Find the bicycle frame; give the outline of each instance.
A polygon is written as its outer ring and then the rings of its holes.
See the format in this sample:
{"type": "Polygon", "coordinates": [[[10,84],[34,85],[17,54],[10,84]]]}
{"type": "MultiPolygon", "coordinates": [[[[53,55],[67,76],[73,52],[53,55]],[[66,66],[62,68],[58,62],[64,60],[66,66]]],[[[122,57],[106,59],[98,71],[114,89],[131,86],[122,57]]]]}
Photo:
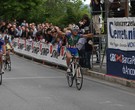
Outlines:
{"type": "Polygon", "coordinates": [[[76,75],[77,63],[77,58],[73,57],[71,62],[72,68],[72,73],[74,77],[76,75]]]}

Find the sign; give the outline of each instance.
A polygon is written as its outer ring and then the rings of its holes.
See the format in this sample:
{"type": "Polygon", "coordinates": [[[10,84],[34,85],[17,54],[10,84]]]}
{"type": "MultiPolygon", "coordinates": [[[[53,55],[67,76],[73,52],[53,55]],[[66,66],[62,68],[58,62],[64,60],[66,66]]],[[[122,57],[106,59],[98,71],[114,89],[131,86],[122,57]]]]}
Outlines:
{"type": "Polygon", "coordinates": [[[135,80],[135,18],[133,17],[128,17],[126,18],[108,18],[108,41],[107,58],[107,74],[108,74],[124,78],[132,80],[135,80]]]}
{"type": "Polygon", "coordinates": [[[116,49],[107,49],[107,74],[114,75],[120,77],[122,77],[128,79],[135,80],[135,52],[133,51],[129,51],[127,52],[116,49]]]}
{"type": "Polygon", "coordinates": [[[12,41],[12,42],[14,49],[14,51],[23,55],[29,56],[33,58],[45,61],[52,63],[54,63],[58,65],[65,66],[66,66],[66,62],[65,55],[66,49],[63,45],[63,48],[62,46],[59,54],[57,53],[58,51],[58,46],[56,45],[48,44],[41,42],[36,42],[29,39],[28,40],[18,39],[17,38],[12,41]]]}
{"type": "Polygon", "coordinates": [[[128,51],[134,51],[135,49],[135,18],[133,17],[126,18],[128,17],[124,18],[108,18],[108,48],[118,49],[128,51]]]}

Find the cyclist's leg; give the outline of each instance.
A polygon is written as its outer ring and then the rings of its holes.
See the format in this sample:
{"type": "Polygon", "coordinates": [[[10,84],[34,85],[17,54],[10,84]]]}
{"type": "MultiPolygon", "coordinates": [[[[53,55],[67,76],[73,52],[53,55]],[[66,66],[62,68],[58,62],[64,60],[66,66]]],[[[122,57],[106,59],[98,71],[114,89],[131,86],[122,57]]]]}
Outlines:
{"type": "Polygon", "coordinates": [[[70,60],[72,57],[70,50],[67,49],[66,54],[66,58],[67,68],[67,72],[70,72],[71,71],[69,66],[70,64],[70,60]]]}
{"type": "Polygon", "coordinates": [[[7,50],[6,53],[6,58],[7,62],[10,62],[10,50],[7,50]]]}
{"type": "MultiPolygon", "coordinates": [[[[75,58],[77,58],[75,59],[76,60],[76,62],[78,62],[76,63],[76,66],[78,66],[79,65],[79,52],[77,48],[72,48],[71,52],[72,52],[72,55],[74,55],[75,58]],[[78,63],[78,64],[77,63],[78,63]]],[[[78,73],[76,74],[78,78],[80,75],[79,72],[76,71],[78,73]]]]}

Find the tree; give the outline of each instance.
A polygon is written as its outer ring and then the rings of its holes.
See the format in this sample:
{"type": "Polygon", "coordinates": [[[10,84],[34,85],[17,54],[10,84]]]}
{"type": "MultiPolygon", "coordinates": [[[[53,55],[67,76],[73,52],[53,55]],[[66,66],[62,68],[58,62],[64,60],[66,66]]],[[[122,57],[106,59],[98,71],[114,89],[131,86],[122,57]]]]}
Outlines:
{"type": "Polygon", "coordinates": [[[72,3],[71,0],[57,0],[51,1],[53,0],[47,0],[45,3],[45,11],[48,16],[47,19],[47,21],[51,22],[57,25],[66,25],[70,23],[78,23],[78,22],[81,18],[83,15],[84,14],[89,14],[88,9],[86,6],[82,7],[82,1],[80,0],[72,0],[72,3]]]}
{"type": "Polygon", "coordinates": [[[29,22],[43,22],[47,20],[48,21],[54,23],[52,24],[61,25],[66,25],[70,23],[75,23],[79,21],[83,15],[84,14],[89,14],[88,11],[87,7],[82,7],[82,1],[80,0],[0,0],[0,18],[4,19],[5,20],[10,20],[15,19],[20,20],[24,20],[24,19],[29,22]]]}
{"type": "Polygon", "coordinates": [[[1,9],[0,13],[0,17],[4,19],[5,20],[10,20],[15,18],[18,19],[23,19],[30,20],[36,18],[37,16],[33,16],[34,12],[35,13],[38,15],[38,11],[42,12],[40,11],[42,10],[37,10],[41,8],[40,7],[43,1],[41,0],[5,0],[7,1],[3,0],[0,0],[0,11],[1,9]]]}

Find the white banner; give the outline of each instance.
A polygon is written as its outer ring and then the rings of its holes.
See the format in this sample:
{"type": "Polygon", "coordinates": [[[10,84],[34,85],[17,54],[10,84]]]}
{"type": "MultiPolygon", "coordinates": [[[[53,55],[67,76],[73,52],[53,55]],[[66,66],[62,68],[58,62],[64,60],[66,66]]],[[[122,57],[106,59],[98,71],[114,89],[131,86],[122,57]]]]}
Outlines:
{"type": "Polygon", "coordinates": [[[108,23],[107,21],[108,29],[108,48],[117,49],[123,50],[126,51],[134,51],[135,49],[135,18],[133,17],[126,17],[124,18],[108,18],[108,23]]]}
{"type": "Polygon", "coordinates": [[[20,54],[34,58],[40,60],[47,62],[53,63],[58,65],[65,66],[66,66],[65,54],[66,50],[64,46],[62,48],[61,46],[60,53],[58,53],[58,52],[57,48],[58,49],[57,45],[54,45],[54,46],[50,44],[48,44],[41,42],[36,42],[29,40],[18,39],[14,39],[12,43],[13,46],[15,51],[16,52],[20,54]]]}

